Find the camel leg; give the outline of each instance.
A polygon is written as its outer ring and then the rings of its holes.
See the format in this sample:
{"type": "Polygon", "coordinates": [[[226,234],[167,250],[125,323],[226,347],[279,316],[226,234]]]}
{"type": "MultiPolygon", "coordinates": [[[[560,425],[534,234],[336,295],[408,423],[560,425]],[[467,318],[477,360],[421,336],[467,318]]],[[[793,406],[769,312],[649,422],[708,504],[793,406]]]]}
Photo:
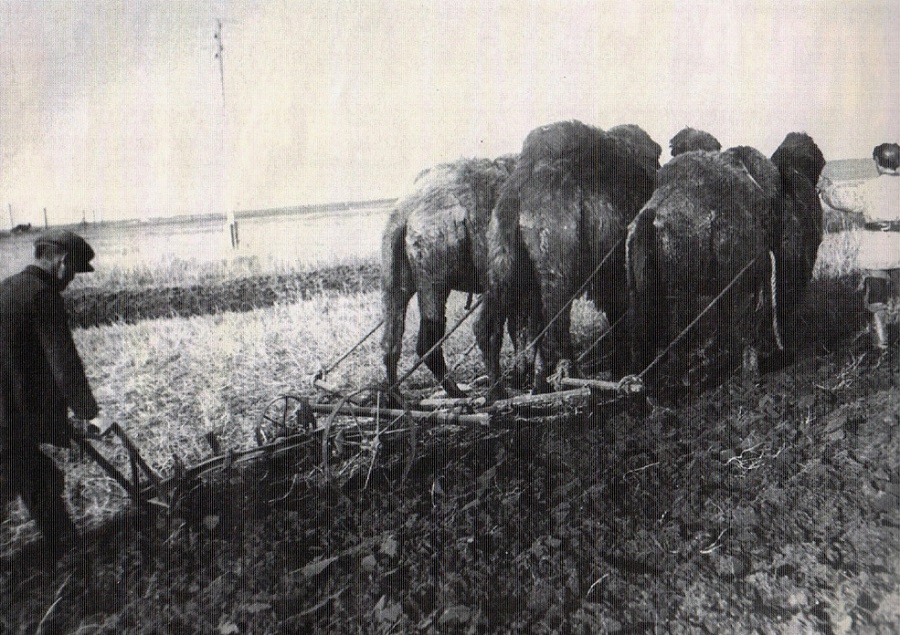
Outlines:
{"type": "MultiPolygon", "coordinates": [[[[449,374],[442,348],[439,347],[425,358],[425,364],[433,374],[449,397],[458,398],[465,397],[466,393],[460,389],[455,381],[449,374]]],[[[443,337],[446,331],[446,321],[421,319],[416,351],[419,356],[423,355],[443,337]]]]}
{"type": "MultiPolygon", "coordinates": [[[[684,382],[690,366],[690,352],[695,350],[698,342],[696,325],[691,331],[683,335],[681,339],[673,348],[671,352],[671,362],[669,366],[669,382],[674,390],[676,403],[684,391],[684,382]]],[[[682,291],[675,291],[668,297],[669,303],[669,325],[667,346],[678,337],[697,314],[697,302],[695,298],[682,291]]]]}
{"type": "MultiPolygon", "coordinates": [[[[561,378],[572,376],[575,372],[573,361],[570,329],[571,319],[570,308],[566,307],[556,318],[542,338],[539,354],[545,363],[535,364],[535,379],[532,394],[540,394],[548,391],[548,374],[550,370],[561,378]]],[[[546,320],[552,319],[566,304],[574,291],[571,285],[572,275],[564,273],[558,277],[542,282],[542,297],[543,315],[546,320]]]]}
{"type": "Polygon", "coordinates": [[[511,385],[516,388],[521,388],[526,380],[522,374],[522,370],[526,365],[523,359],[524,352],[520,347],[520,342],[518,338],[519,325],[521,321],[518,315],[514,313],[508,316],[506,323],[507,327],[507,331],[513,344],[514,349],[513,366],[510,378],[511,385]]]}
{"type": "Polygon", "coordinates": [[[543,394],[551,391],[551,387],[548,380],[551,368],[549,364],[548,350],[546,344],[546,337],[542,337],[535,345],[534,371],[534,382],[532,388],[532,395],[543,394]]]}
{"type": "Polygon", "coordinates": [[[742,374],[744,379],[757,382],[761,377],[760,362],[766,363],[777,348],[772,323],[772,309],[768,287],[755,293],[744,294],[744,304],[739,306],[740,313],[735,316],[747,326],[739,332],[745,334],[741,339],[740,344],[742,355],[742,374]]]}
{"type": "Polygon", "coordinates": [[[662,299],[657,288],[652,289],[639,287],[632,297],[633,317],[630,327],[631,353],[632,357],[631,362],[632,372],[639,374],[650,365],[655,357],[661,339],[660,334],[667,332],[666,312],[661,309],[662,299]]]}
{"type": "MultiPolygon", "coordinates": [[[[617,275],[624,270],[624,262],[620,267],[616,265],[616,275],[606,275],[596,285],[592,285],[591,294],[591,300],[597,308],[603,310],[610,326],[616,324],[625,314],[628,310],[628,291],[624,275],[617,275]]],[[[610,369],[614,376],[621,377],[627,372],[630,366],[630,360],[629,339],[626,325],[619,323],[615,330],[605,339],[603,357],[608,357],[610,369]]]]}
{"type": "MultiPolygon", "coordinates": [[[[630,345],[630,372],[636,375],[642,375],[654,361],[661,347],[667,346],[669,342],[667,338],[672,330],[669,326],[671,319],[666,300],[664,288],[657,284],[646,287],[639,286],[632,296],[632,305],[627,334],[630,345]]],[[[649,370],[643,379],[646,385],[655,392],[660,386],[660,370],[658,366],[649,370]]]]}
{"type": "MultiPolygon", "coordinates": [[[[667,314],[664,308],[666,285],[662,279],[657,257],[656,230],[654,226],[655,210],[651,208],[646,208],[637,217],[628,238],[626,275],[631,307],[631,318],[628,325],[631,359],[631,373],[641,374],[654,360],[659,346],[664,346],[669,342],[663,342],[668,326],[667,314]]],[[[650,377],[647,381],[652,385],[655,379],[650,377]]]]}
{"type": "Polygon", "coordinates": [[[514,347],[514,360],[511,383],[515,388],[522,388],[534,371],[535,360],[537,346],[531,346],[532,338],[537,335],[539,329],[537,326],[540,315],[534,315],[535,312],[522,309],[511,312],[507,322],[508,332],[514,347]]]}
{"type": "Polygon", "coordinates": [[[475,334],[484,362],[490,385],[488,395],[488,402],[504,398],[506,394],[502,381],[500,366],[500,356],[503,340],[503,317],[507,312],[503,310],[503,300],[496,291],[489,290],[484,293],[482,306],[475,324],[475,334]]]}
{"type": "MultiPolygon", "coordinates": [[[[609,346],[611,347],[610,364],[610,371],[614,377],[623,377],[631,366],[630,357],[630,350],[628,344],[629,339],[627,331],[628,325],[619,323],[618,329],[609,335],[609,346]]],[[[616,324],[627,312],[627,305],[619,305],[607,310],[606,314],[610,325],[616,324]]]]}
{"type": "Polygon", "coordinates": [[[746,363],[749,368],[758,368],[758,358],[754,349],[744,344],[755,341],[758,314],[754,309],[755,295],[736,287],[721,297],[713,311],[715,318],[715,329],[709,341],[708,348],[714,351],[709,357],[709,366],[702,374],[704,388],[717,386],[723,383],[746,363]]]}
{"type": "Polygon", "coordinates": [[[421,316],[416,351],[420,357],[425,357],[425,364],[439,382],[449,397],[458,398],[466,396],[449,374],[442,348],[438,347],[429,354],[425,355],[444,335],[446,331],[446,302],[449,296],[450,289],[442,285],[435,285],[429,292],[420,292],[418,296],[421,316]]]}

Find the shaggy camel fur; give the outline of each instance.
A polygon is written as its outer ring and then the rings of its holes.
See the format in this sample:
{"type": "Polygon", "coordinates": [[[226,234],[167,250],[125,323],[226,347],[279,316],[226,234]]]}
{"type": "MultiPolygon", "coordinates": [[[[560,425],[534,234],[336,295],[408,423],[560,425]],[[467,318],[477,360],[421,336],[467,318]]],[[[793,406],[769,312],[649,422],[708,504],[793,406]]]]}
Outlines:
{"type": "Polygon", "coordinates": [[[823,211],[816,187],[826,162],[822,153],[810,136],[804,133],[790,132],[770,158],[781,174],[781,191],[776,212],[780,225],[776,227],[777,234],[775,246],[777,272],[776,301],[778,322],[783,330],[785,347],[790,351],[797,345],[796,338],[797,330],[792,321],[797,307],[801,304],[816,261],[818,249],[823,237],[823,211]]]}
{"type": "Polygon", "coordinates": [[[569,302],[586,282],[590,299],[614,323],[627,309],[624,262],[624,238],[628,224],[654,190],[661,148],[637,126],[620,126],[609,133],[573,120],[535,128],[526,138],[515,170],[502,189],[488,228],[489,277],[482,311],[475,329],[491,384],[491,399],[504,395],[499,364],[503,320],[518,311],[530,311],[529,320],[547,331],[539,343],[533,392],[546,391],[550,367],[558,378],[573,372],[569,302]]]}

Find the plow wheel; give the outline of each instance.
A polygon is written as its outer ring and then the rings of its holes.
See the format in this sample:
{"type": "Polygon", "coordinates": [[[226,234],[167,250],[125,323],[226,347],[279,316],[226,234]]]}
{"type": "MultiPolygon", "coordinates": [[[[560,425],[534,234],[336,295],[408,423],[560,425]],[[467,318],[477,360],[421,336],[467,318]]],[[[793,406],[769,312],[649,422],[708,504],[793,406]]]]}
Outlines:
{"type": "Polygon", "coordinates": [[[301,434],[312,434],[316,429],[316,422],[315,415],[309,407],[307,400],[295,395],[288,394],[277,397],[266,406],[261,415],[255,431],[257,444],[261,446],[285,438],[301,434]]]}
{"type": "Polygon", "coordinates": [[[397,450],[414,438],[414,421],[407,415],[398,416],[397,412],[377,407],[372,409],[363,408],[362,412],[341,410],[350,399],[346,397],[332,406],[316,405],[316,412],[321,412],[320,425],[321,436],[319,440],[320,464],[327,480],[344,486],[365,489],[373,476],[394,463],[399,457],[397,450]]]}
{"type": "Polygon", "coordinates": [[[363,460],[374,453],[372,436],[356,417],[334,416],[322,415],[318,422],[306,398],[291,394],[286,394],[273,399],[262,412],[255,430],[255,435],[258,447],[274,443],[282,439],[295,439],[299,436],[308,436],[308,442],[301,444],[306,448],[304,455],[313,463],[308,467],[314,471],[323,470],[327,472],[334,470],[340,472],[346,463],[363,460]]]}
{"type": "Polygon", "coordinates": [[[324,426],[319,446],[321,466],[328,477],[344,483],[353,474],[371,468],[377,451],[378,440],[374,429],[354,416],[342,416],[338,417],[328,416],[324,418],[324,426]]]}

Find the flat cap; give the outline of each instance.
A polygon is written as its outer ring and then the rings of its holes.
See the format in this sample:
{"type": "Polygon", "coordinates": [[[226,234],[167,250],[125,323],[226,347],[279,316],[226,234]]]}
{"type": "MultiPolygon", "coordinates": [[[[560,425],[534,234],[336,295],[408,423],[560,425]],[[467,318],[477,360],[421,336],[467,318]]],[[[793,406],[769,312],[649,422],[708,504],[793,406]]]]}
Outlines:
{"type": "Polygon", "coordinates": [[[50,229],[39,235],[34,242],[35,247],[42,245],[53,245],[64,248],[68,253],[72,255],[76,272],[91,272],[95,270],[89,262],[94,258],[95,253],[91,246],[79,235],[71,231],[58,229],[50,229]]]}

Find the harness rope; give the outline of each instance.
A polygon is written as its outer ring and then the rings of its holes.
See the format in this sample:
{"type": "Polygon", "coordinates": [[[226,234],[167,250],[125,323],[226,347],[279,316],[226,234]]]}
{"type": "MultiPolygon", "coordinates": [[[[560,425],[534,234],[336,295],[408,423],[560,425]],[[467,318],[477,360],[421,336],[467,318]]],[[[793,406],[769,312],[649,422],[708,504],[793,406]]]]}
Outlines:
{"type": "Polygon", "coordinates": [[[445,333],[433,346],[416,361],[410,369],[393,384],[389,387],[388,392],[392,392],[398,388],[405,380],[409,378],[416,369],[436,350],[442,345],[481,304],[484,296],[480,296],[475,302],[450,330],[445,333]]]}
{"type": "Polygon", "coordinates": [[[326,369],[320,371],[317,375],[323,377],[332,371],[379,329],[384,323],[383,317],[373,328],[336,361],[326,369]]]}
{"type": "Polygon", "coordinates": [[[557,312],[553,317],[529,344],[526,349],[536,345],[540,338],[544,336],[549,329],[562,314],[567,310],[577,297],[583,293],[587,286],[596,275],[618,247],[625,239],[624,237],[618,240],[582,284],[563,306],[557,312]]]}
{"type": "Polygon", "coordinates": [[[580,364],[587,355],[603,341],[624,319],[627,314],[624,313],[584,351],[579,356],[576,361],[580,364]]]}
{"type": "Polygon", "coordinates": [[[458,358],[454,365],[448,369],[448,374],[453,374],[471,352],[473,351],[477,344],[477,341],[471,344],[458,358]]]}
{"type": "Polygon", "coordinates": [[[781,351],[785,350],[781,334],[777,311],[777,268],[775,254],[769,249],[769,254],[771,267],[770,284],[770,289],[772,305],[772,326],[777,347],[781,351]]]}
{"type": "MultiPolygon", "coordinates": [[[[590,282],[597,274],[610,257],[618,247],[626,239],[622,236],[605,255],[589,276],[585,280],[579,288],[557,312],[553,317],[525,348],[527,350],[536,346],[539,341],[552,325],[585,289],[590,282]]],[[[503,381],[503,377],[510,373],[510,368],[500,374],[502,375],[489,387],[492,389],[496,387],[503,381]]],[[[535,355],[539,349],[535,348],[535,355]]]]}
{"type": "MultiPolygon", "coordinates": [[[[678,335],[636,378],[641,379],[667,355],[699,321],[734,285],[745,272],[757,261],[755,257],[741,269],[732,280],[678,335]]],[[[471,305],[471,292],[466,303],[466,312],[459,321],[408,369],[404,375],[388,388],[388,393],[395,391],[433,352],[439,348],[480,305],[484,297],[481,296],[471,305]]],[[[624,239],[623,237],[612,247],[578,289],[529,344],[526,349],[533,347],[563,313],[586,288],[624,239]]],[[[775,254],[769,250],[771,268],[770,281],[770,290],[772,301],[772,326],[778,350],[784,350],[784,346],[777,314],[777,268],[775,254]]],[[[342,356],[321,373],[321,377],[332,371],[379,329],[385,323],[383,318],[342,356]]],[[[576,361],[580,362],[621,323],[626,315],[622,315],[587,349],[580,354],[576,361]]],[[[465,352],[449,372],[456,369],[461,361],[474,349],[474,343],[465,352]]]]}

